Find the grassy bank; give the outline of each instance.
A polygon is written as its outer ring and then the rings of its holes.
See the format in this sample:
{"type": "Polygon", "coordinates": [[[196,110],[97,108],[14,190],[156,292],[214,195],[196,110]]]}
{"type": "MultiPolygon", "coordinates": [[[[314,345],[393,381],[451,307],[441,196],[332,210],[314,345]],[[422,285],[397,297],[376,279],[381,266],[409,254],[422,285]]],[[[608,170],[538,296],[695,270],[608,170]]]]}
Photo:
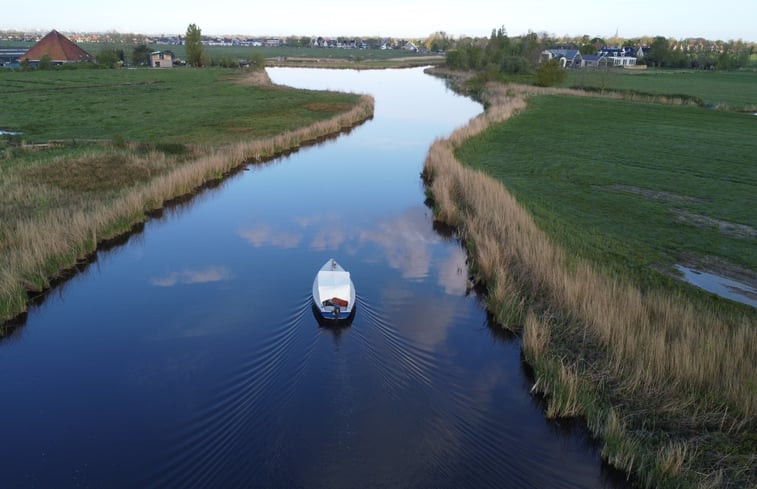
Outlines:
{"type": "Polygon", "coordinates": [[[256,81],[215,70],[183,70],[167,74],[154,70],[118,71],[83,71],[0,73],[0,86],[15,88],[0,91],[0,128],[24,133],[17,136],[2,136],[0,166],[0,322],[25,310],[28,292],[46,289],[52,279],[94,251],[100,242],[131,230],[132,226],[145,220],[148,212],[162,207],[166,201],[185,195],[252,159],[261,160],[357,124],[373,115],[373,99],[364,96],[299,90],[273,86],[258,77],[256,81]]]}
{"type": "MultiPolygon", "coordinates": [[[[549,233],[540,227],[551,218],[544,216],[539,224],[509,190],[511,177],[494,178],[457,161],[456,150],[473,158],[477,149],[499,143],[487,129],[518,114],[506,127],[531,113],[521,88],[488,86],[489,106],[487,113],[431,147],[424,171],[439,219],[458,228],[473,260],[473,273],[486,285],[488,306],[500,323],[513,329],[523,328],[525,357],[535,370],[536,389],[548,397],[548,416],[583,416],[593,433],[604,441],[603,457],[645,487],[740,487],[755,484],[755,469],[756,341],[754,312],[744,307],[721,307],[653,281],[642,283],[586,253],[573,250],[571,242],[584,246],[583,238],[594,233],[601,236],[595,241],[602,244],[605,223],[590,230],[557,222],[570,232],[585,233],[574,239],[549,233]]],[[[554,212],[541,194],[552,195],[558,207],[574,205],[566,186],[582,184],[594,192],[590,170],[584,176],[571,165],[541,163],[530,166],[533,176],[546,175],[547,180],[518,195],[554,212]],[[557,181],[559,189],[543,189],[557,181]]],[[[580,145],[562,136],[567,126],[558,124],[562,131],[547,140],[519,130],[520,140],[511,140],[498,158],[505,163],[511,152],[523,151],[527,159],[540,160],[543,152],[556,153],[559,163],[580,145]],[[561,150],[540,147],[554,142],[561,150]]],[[[642,188],[634,171],[621,173],[627,181],[607,183],[613,191],[645,202],[646,197],[627,187],[642,188]]],[[[611,162],[624,153],[623,146],[608,144],[594,148],[594,162],[611,162]]],[[[623,112],[634,111],[629,102],[613,100],[623,112]]],[[[658,107],[679,111],[682,118],[691,107],[658,107]]],[[[580,104],[601,104],[609,101],[584,98],[580,104]]],[[[549,97],[538,103],[564,102],[563,98],[549,97]]],[[[547,110],[549,117],[560,117],[559,111],[547,110]]],[[[650,213],[664,215],[654,204],[650,213]]],[[[511,180],[526,179],[516,174],[511,180]]],[[[540,90],[541,94],[561,92],[540,90]]]]}

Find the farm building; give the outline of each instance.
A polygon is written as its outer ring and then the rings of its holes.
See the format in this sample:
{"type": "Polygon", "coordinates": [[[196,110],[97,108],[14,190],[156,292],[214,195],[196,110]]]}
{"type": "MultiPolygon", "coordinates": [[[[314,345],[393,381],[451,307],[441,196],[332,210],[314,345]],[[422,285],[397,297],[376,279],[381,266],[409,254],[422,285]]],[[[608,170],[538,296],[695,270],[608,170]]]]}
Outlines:
{"type": "Polygon", "coordinates": [[[172,51],[167,50],[165,51],[155,51],[150,53],[150,66],[160,68],[169,68],[173,67],[173,63],[174,55],[172,51]]]}
{"type": "Polygon", "coordinates": [[[7,67],[13,67],[19,65],[19,59],[28,49],[24,47],[20,48],[15,48],[10,47],[6,48],[0,48],[0,67],[6,66],[7,67]]]}
{"type": "Polygon", "coordinates": [[[85,61],[94,61],[94,56],[81,48],[69,39],[61,34],[57,31],[53,30],[45,36],[20,57],[21,61],[26,60],[33,64],[39,63],[43,57],[48,56],[53,64],[60,64],[85,61]]]}

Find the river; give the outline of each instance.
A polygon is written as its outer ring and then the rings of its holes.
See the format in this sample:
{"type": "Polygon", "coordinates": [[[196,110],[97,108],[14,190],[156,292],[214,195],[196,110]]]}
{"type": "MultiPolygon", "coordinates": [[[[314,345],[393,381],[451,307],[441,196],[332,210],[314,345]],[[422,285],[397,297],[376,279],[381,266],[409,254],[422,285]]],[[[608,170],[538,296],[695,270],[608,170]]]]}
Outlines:
{"type": "Polygon", "coordinates": [[[482,111],[481,106],[448,90],[442,82],[419,70],[349,71],[271,68],[273,82],[302,87],[347,90],[376,96],[375,117],[345,135],[265,164],[253,165],[148,222],[125,242],[98,253],[95,261],[45,295],[11,336],[0,342],[0,400],[3,416],[0,450],[0,487],[301,487],[482,488],[486,487],[625,488],[625,481],[601,462],[598,444],[590,440],[580,422],[545,420],[543,402],[529,393],[531,381],[520,355],[520,340],[491,325],[480,298],[468,288],[465,253],[453,235],[434,226],[419,175],[430,143],[482,111]],[[355,317],[348,328],[322,328],[312,311],[310,293],[316,270],[332,256],[351,272],[358,296],[355,317]]]}

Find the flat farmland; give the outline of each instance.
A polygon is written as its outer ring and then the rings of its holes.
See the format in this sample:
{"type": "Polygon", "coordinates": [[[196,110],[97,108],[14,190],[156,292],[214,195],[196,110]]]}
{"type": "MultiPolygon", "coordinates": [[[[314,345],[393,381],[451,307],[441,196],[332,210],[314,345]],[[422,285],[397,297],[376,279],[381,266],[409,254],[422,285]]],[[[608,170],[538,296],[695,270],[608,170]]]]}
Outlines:
{"type": "Polygon", "coordinates": [[[668,106],[609,99],[557,96],[529,98],[529,108],[507,122],[495,125],[467,142],[456,152],[459,160],[502,181],[533,216],[539,226],[567,250],[613,270],[617,275],[631,276],[648,286],[665,279],[657,270],[668,270],[684,256],[714,256],[750,270],[757,270],[757,256],[754,252],[757,217],[753,211],[757,202],[757,173],[753,164],[757,148],[757,118],[749,114],[709,110],[691,106],[668,106]]]}

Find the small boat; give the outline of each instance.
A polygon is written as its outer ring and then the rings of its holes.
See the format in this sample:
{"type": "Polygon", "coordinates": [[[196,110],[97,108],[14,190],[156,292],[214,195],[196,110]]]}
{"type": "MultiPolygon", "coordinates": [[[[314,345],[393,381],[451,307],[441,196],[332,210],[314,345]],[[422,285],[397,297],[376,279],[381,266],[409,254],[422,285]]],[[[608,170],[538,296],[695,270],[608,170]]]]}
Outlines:
{"type": "Polygon", "coordinates": [[[356,296],[354,284],[350,277],[350,273],[346,271],[332,258],[318,271],[313,284],[313,299],[316,307],[324,319],[345,319],[351,316],[354,309],[356,296]]]}

